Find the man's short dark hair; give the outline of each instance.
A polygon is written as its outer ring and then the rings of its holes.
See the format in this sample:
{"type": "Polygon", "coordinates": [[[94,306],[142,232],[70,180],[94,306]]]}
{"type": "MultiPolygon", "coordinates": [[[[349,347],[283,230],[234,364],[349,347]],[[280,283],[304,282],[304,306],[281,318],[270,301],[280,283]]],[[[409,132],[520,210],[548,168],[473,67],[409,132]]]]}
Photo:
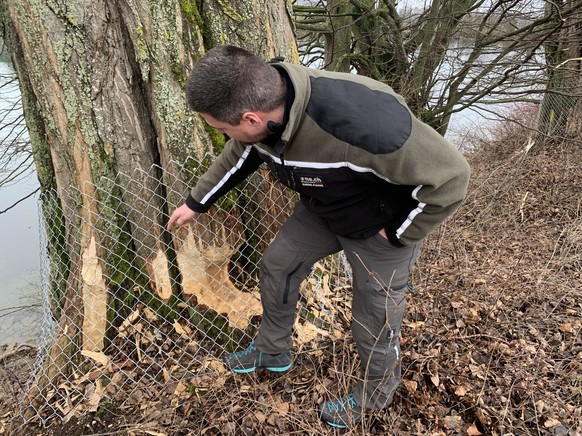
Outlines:
{"type": "Polygon", "coordinates": [[[216,119],[234,125],[240,124],[241,118],[244,113],[250,111],[270,112],[285,102],[285,88],[284,81],[277,70],[255,55],[243,49],[233,46],[225,45],[213,48],[195,63],[186,85],[186,96],[188,104],[192,110],[210,115],[216,119]]]}

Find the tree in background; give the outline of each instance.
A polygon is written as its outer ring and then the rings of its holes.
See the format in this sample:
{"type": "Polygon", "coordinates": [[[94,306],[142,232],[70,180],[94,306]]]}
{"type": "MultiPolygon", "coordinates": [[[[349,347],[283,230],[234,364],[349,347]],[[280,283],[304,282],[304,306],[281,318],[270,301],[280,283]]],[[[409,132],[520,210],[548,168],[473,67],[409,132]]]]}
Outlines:
{"type": "Polygon", "coordinates": [[[552,25],[560,30],[551,34],[544,43],[544,50],[548,80],[539,115],[539,127],[540,138],[549,137],[560,137],[566,135],[572,137],[579,125],[582,112],[582,4],[580,0],[574,1],[559,1],[546,4],[546,15],[553,18],[552,25]],[[576,9],[571,11],[572,6],[576,9]]]}
{"type": "MultiPolygon", "coordinates": [[[[0,22],[20,84],[23,106],[41,190],[51,269],[52,315],[57,323],[56,337],[36,381],[36,393],[41,394],[59,376],[71,374],[73,362],[81,362],[83,353],[101,352],[107,346],[107,332],[119,318],[118,310],[149,293],[171,303],[172,295],[193,294],[212,280],[222,280],[230,293],[236,291],[222,269],[244,239],[241,227],[232,225],[239,212],[236,207],[211,222],[209,217],[202,218],[195,227],[173,236],[164,232],[166,212],[183,201],[190,183],[189,174],[205,170],[184,166],[190,155],[202,162],[205,155],[219,153],[225,138],[188,111],[183,89],[191,66],[208,48],[225,42],[243,46],[268,59],[279,55],[298,60],[290,15],[285,1],[208,1],[84,1],[66,2],[19,0],[5,0],[0,5],[0,22]],[[199,259],[215,277],[189,276],[184,257],[199,259]],[[112,183],[120,173],[129,176],[125,183],[112,183]],[[220,247],[220,255],[206,256],[204,251],[220,247]]],[[[268,205],[269,195],[264,196],[267,207],[278,208],[275,204],[268,205]]]]}
{"type": "Polygon", "coordinates": [[[308,64],[316,63],[327,69],[341,71],[352,70],[389,84],[405,97],[413,111],[442,134],[446,132],[452,115],[467,108],[487,113],[490,104],[539,101],[546,80],[546,63],[543,55],[548,43],[562,39],[564,26],[573,29],[581,23],[579,0],[564,0],[559,7],[556,3],[531,1],[437,0],[423,4],[396,2],[392,0],[316,0],[295,2],[293,8],[296,17],[300,48],[308,64]]]}

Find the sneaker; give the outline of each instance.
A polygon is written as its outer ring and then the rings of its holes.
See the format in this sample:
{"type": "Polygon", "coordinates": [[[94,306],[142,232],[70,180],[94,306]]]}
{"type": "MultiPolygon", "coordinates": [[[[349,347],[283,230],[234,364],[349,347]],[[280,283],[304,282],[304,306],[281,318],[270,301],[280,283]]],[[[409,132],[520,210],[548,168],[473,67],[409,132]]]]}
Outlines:
{"type": "Polygon", "coordinates": [[[236,373],[249,373],[254,371],[259,368],[265,368],[270,371],[279,372],[284,372],[290,369],[293,363],[290,351],[274,355],[263,353],[257,349],[253,341],[245,350],[227,355],[225,362],[226,366],[236,373]]]}
{"type": "Polygon", "coordinates": [[[330,426],[337,428],[344,429],[357,424],[361,421],[362,415],[362,406],[357,403],[353,397],[353,392],[346,397],[344,397],[336,401],[331,401],[325,402],[319,406],[319,411],[321,419],[330,426]]]}

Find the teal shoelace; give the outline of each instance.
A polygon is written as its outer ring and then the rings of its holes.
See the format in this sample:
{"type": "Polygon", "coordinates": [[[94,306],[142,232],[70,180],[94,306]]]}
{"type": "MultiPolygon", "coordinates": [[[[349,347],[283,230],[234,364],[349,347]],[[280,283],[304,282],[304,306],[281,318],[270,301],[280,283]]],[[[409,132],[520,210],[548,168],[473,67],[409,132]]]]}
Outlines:
{"type": "Polygon", "coordinates": [[[358,407],[357,403],[353,397],[353,393],[350,393],[348,396],[336,401],[328,403],[327,407],[330,412],[339,412],[346,409],[346,405],[347,403],[350,409],[354,409],[358,407]]]}
{"type": "Polygon", "coordinates": [[[247,355],[257,350],[255,345],[254,342],[246,349],[235,353],[234,352],[234,356],[238,358],[238,357],[242,357],[247,355]]]}

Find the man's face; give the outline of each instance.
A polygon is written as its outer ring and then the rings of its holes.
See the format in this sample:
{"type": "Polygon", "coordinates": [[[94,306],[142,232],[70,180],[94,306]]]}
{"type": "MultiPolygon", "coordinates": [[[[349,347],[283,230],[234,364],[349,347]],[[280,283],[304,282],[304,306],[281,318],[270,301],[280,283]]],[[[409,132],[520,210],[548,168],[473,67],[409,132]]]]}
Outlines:
{"type": "Polygon", "coordinates": [[[232,125],[214,118],[211,115],[204,113],[199,114],[204,118],[209,125],[222,133],[226,134],[231,138],[246,143],[257,143],[268,135],[268,131],[263,123],[244,116],[243,117],[238,125],[232,125]]]}

